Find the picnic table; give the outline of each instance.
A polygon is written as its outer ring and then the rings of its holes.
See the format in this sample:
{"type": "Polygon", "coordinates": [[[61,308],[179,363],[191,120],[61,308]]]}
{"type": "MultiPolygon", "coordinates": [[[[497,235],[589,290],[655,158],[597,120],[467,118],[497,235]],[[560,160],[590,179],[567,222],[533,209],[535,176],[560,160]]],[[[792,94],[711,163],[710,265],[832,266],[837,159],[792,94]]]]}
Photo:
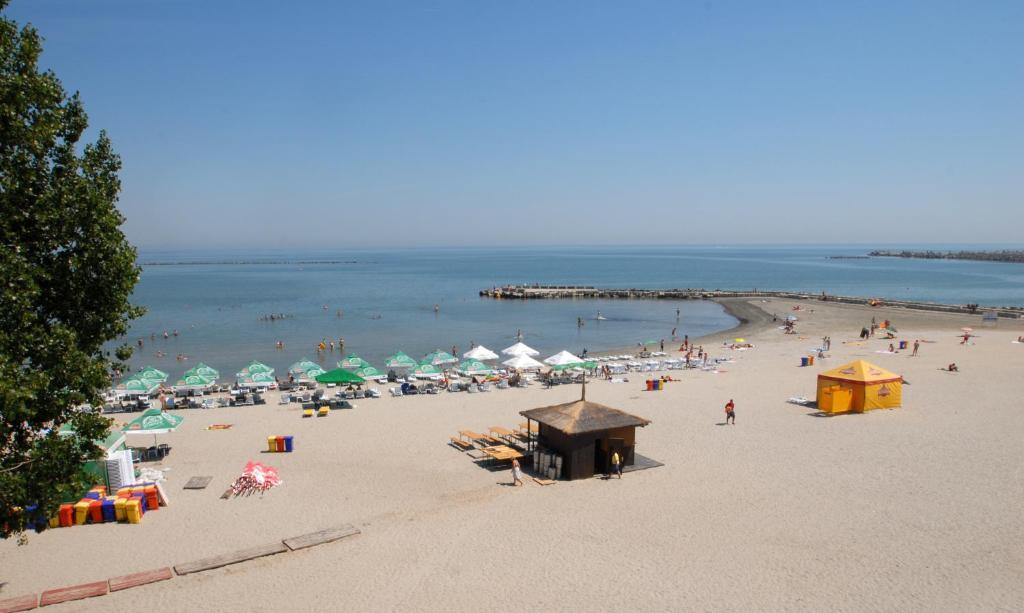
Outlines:
{"type": "Polygon", "coordinates": [[[515,433],[512,431],[500,426],[491,426],[489,429],[489,433],[498,435],[499,437],[507,440],[511,437],[513,437],[515,433]]]}
{"type": "Polygon", "coordinates": [[[497,445],[483,448],[480,450],[495,461],[509,461],[523,457],[522,453],[515,449],[506,445],[497,445]]]}
{"type": "Polygon", "coordinates": [[[483,435],[471,430],[459,430],[460,437],[470,442],[476,440],[484,439],[486,435],[483,435]]]}
{"type": "Polygon", "coordinates": [[[528,422],[523,422],[519,424],[520,430],[527,431],[527,428],[529,428],[529,431],[533,433],[538,433],[540,427],[536,424],[531,424],[528,422]]]}

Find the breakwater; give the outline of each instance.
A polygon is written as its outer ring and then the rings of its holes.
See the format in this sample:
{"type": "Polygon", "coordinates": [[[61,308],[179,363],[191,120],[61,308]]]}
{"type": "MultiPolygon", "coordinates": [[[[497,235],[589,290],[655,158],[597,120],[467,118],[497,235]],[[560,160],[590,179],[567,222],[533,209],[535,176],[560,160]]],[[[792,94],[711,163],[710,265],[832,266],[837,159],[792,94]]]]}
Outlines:
{"type": "Polygon", "coordinates": [[[498,299],[528,300],[543,299],[660,299],[683,300],[709,300],[729,298],[775,298],[892,307],[926,311],[967,314],[994,314],[998,317],[1018,319],[1024,316],[1024,307],[1005,307],[983,306],[975,304],[963,305],[908,301],[797,292],[757,290],[746,291],[690,288],[674,289],[604,288],[589,286],[557,285],[507,285],[480,290],[480,296],[498,299]]]}

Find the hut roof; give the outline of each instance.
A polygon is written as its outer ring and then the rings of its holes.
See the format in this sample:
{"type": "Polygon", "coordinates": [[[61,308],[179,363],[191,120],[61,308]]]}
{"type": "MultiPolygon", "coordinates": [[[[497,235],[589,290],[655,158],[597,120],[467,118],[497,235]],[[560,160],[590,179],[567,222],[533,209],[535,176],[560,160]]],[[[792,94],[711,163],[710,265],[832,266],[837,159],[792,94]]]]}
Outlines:
{"type": "Polygon", "coordinates": [[[576,434],[635,426],[647,426],[651,421],[601,404],[580,399],[572,402],[533,409],[519,412],[523,416],[568,434],[576,434]]]}

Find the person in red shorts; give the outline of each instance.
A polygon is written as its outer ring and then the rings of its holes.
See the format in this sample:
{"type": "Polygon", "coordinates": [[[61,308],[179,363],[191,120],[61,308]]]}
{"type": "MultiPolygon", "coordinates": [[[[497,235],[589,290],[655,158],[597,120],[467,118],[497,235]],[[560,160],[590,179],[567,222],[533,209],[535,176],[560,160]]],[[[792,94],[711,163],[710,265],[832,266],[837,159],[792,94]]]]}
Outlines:
{"type": "Polygon", "coordinates": [[[735,405],[733,399],[730,399],[725,405],[724,409],[726,416],[726,424],[730,424],[735,425],[735,405]]]}

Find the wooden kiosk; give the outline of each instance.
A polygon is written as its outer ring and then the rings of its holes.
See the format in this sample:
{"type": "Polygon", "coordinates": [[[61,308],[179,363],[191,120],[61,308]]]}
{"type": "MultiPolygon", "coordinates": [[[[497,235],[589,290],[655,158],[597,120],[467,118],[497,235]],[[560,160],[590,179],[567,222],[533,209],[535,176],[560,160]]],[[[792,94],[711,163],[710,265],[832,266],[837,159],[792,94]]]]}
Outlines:
{"type": "Polygon", "coordinates": [[[585,401],[585,382],[581,399],[573,402],[527,410],[520,413],[529,422],[538,422],[538,436],[530,441],[529,448],[531,452],[539,446],[561,455],[563,459],[562,478],[570,480],[592,477],[596,474],[610,473],[610,460],[613,452],[618,450],[625,466],[634,464],[635,429],[650,424],[649,420],[597,403],[585,401]]]}

